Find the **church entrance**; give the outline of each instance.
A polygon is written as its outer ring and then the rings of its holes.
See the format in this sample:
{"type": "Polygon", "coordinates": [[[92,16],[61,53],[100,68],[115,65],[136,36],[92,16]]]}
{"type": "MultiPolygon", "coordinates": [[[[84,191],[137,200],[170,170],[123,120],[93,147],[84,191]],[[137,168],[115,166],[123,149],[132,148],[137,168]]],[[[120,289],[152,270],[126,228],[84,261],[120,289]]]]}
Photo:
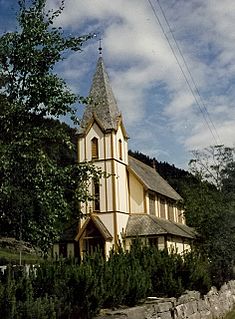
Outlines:
{"type": "Polygon", "coordinates": [[[82,252],[83,256],[87,254],[91,255],[95,253],[96,252],[100,252],[104,257],[105,255],[105,241],[103,237],[92,221],[90,221],[87,226],[80,240],[82,249],[82,252]]]}
{"type": "Polygon", "coordinates": [[[93,254],[96,252],[101,252],[101,253],[104,257],[104,245],[105,243],[103,239],[98,237],[94,237],[92,238],[84,238],[83,241],[83,253],[86,254],[92,255],[93,254]]]}

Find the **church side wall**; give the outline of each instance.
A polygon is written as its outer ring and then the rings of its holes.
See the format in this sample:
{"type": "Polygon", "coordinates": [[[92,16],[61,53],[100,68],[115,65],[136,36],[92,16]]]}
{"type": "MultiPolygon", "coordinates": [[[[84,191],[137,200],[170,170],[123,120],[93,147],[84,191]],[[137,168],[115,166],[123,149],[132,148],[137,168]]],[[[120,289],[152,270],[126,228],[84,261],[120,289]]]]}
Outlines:
{"type": "Polygon", "coordinates": [[[118,238],[122,244],[123,234],[124,234],[128,219],[129,215],[127,214],[117,213],[117,232],[118,238]]]}
{"type": "Polygon", "coordinates": [[[130,173],[129,176],[130,197],[130,212],[133,213],[144,213],[145,211],[144,199],[145,201],[144,194],[144,190],[143,186],[137,179],[134,175],[130,173]]]}
{"type": "Polygon", "coordinates": [[[116,194],[116,210],[117,212],[121,212],[128,213],[129,211],[129,202],[128,197],[129,199],[128,192],[127,175],[127,171],[126,166],[117,162],[115,164],[115,174],[116,194]]]}

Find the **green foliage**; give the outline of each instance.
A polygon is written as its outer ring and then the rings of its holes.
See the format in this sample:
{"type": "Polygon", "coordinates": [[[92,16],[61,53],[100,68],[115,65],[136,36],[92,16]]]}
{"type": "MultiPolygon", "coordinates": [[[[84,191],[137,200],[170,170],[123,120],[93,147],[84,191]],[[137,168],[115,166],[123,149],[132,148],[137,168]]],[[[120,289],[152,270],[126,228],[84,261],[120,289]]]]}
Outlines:
{"type": "Polygon", "coordinates": [[[62,29],[52,26],[55,20],[63,10],[63,0],[59,10],[46,12],[46,0],[34,0],[27,2],[23,0],[19,0],[19,11],[18,15],[19,31],[4,34],[0,38],[0,75],[1,83],[0,106],[0,230],[1,236],[9,236],[28,241],[46,251],[59,235],[65,222],[72,218],[79,219],[78,201],[86,201],[89,196],[87,188],[89,184],[88,178],[100,175],[95,168],[86,164],[79,166],[75,164],[74,157],[75,147],[71,138],[71,130],[48,117],[58,117],[62,115],[67,115],[74,118],[76,110],[72,104],[80,99],[70,91],[63,80],[58,77],[53,71],[55,64],[63,59],[69,51],[80,51],[83,43],[92,37],[91,35],[76,37],[66,37],[62,29]],[[60,152],[65,156],[59,156],[60,152]]]}
{"type": "Polygon", "coordinates": [[[197,290],[201,292],[202,294],[206,294],[211,286],[212,286],[212,278],[210,270],[211,270],[210,265],[207,258],[203,257],[198,251],[194,250],[193,251],[188,253],[184,254],[182,267],[180,270],[182,278],[182,283],[183,287],[187,287],[188,290],[197,290]]]}
{"type": "Polygon", "coordinates": [[[77,98],[66,86],[65,82],[52,72],[55,64],[63,59],[67,51],[81,51],[81,47],[85,41],[93,36],[89,35],[78,37],[65,37],[61,28],[53,27],[54,21],[61,13],[64,7],[63,0],[59,9],[55,11],[50,11],[46,12],[46,0],[31,0],[31,5],[27,6],[25,0],[19,0],[19,12],[18,17],[19,31],[5,34],[0,38],[1,78],[5,80],[3,87],[5,96],[10,103],[14,104],[23,111],[28,111],[45,116],[46,115],[52,115],[56,116],[68,114],[73,110],[71,106],[77,98]]]}
{"type": "Polygon", "coordinates": [[[195,228],[199,235],[199,240],[197,243],[197,248],[203,256],[209,260],[210,264],[210,271],[212,278],[212,283],[219,287],[223,282],[232,278],[232,271],[235,247],[234,240],[234,235],[235,209],[234,211],[235,204],[234,197],[230,194],[234,193],[233,172],[233,149],[224,147],[220,145],[195,153],[195,158],[190,164],[194,173],[197,178],[197,183],[189,183],[184,185],[185,212],[187,223],[195,228]]]}
{"type": "Polygon", "coordinates": [[[123,305],[133,306],[148,296],[179,296],[185,289],[194,289],[206,293],[210,286],[209,274],[209,264],[195,252],[188,253],[182,256],[164,251],[159,251],[154,247],[145,247],[136,241],[129,252],[112,252],[109,258],[106,262],[100,253],[88,256],[79,264],[70,259],[43,262],[27,274],[21,268],[15,269],[9,268],[6,274],[0,276],[0,311],[2,319],[15,318],[19,319],[28,318],[79,318],[88,319],[93,317],[102,306],[111,308],[123,305]]]}
{"type": "Polygon", "coordinates": [[[216,146],[211,146],[202,150],[198,150],[192,151],[194,157],[189,164],[191,172],[202,181],[207,181],[216,186],[217,189],[221,189],[223,182],[224,176],[225,178],[224,171],[228,165],[234,162],[234,149],[223,145],[214,145],[216,146]]]}
{"type": "Polygon", "coordinates": [[[137,152],[130,152],[131,155],[151,166],[154,160],[157,165],[157,170],[180,194],[183,197],[187,224],[195,228],[198,234],[197,242],[195,242],[196,248],[202,256],[201,258],[209,261],[208,277],[205,284],[202,284],[202,291],[204,285],[206,288],[210,279],[214,285],[219,286],[225,281],[232,278],[232,268],[234,260],[234,253],[235,249],[234,244],[235,214],[235,174],[234,149],[221,145],[209,147],[203,150],[192,151],[193,158],[190,162],[190,172],[186,172],[166,163],[158,162],[141,153],[137,152]]]}

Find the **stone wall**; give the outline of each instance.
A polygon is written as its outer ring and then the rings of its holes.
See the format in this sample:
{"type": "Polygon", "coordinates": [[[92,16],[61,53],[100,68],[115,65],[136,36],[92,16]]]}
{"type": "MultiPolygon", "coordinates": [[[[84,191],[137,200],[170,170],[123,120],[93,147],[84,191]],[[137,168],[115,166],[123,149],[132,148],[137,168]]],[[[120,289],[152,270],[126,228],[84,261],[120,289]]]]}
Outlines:
{"type": "Polygon", "coordinates": [[[228,312],[229,312],[235,307],[235,280],[223,285],[219,291],[214,287],[202,298],[199,292],[193,291],[188,291],[177,299],[175,298],[161,298],[149,297],[142,305],[130,308],[120,309],[114,311],[106,310],[102,310],[96,319],[163,319],[211,319],[224,318],[228,312]]]}

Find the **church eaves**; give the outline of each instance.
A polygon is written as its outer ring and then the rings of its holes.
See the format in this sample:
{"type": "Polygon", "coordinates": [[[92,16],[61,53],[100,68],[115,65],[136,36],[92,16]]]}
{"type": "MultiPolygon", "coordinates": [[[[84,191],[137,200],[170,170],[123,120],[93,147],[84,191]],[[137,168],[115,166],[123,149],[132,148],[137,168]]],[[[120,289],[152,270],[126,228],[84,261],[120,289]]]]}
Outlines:
{"type": "Polygon", "coordinates": [[[112,90],[107,72],[106,72],[104,64],[102,57],[99,57],[91,88],[89,95],[89,100],[90,100],[85,109],[81,124],[79,131],[80,134],[83,134],[89,126],[94,119],[101,127],[104,131],[117,130],[119,124],[121,119],[121,114],[118,109],[117,103],[112,90]]]}

